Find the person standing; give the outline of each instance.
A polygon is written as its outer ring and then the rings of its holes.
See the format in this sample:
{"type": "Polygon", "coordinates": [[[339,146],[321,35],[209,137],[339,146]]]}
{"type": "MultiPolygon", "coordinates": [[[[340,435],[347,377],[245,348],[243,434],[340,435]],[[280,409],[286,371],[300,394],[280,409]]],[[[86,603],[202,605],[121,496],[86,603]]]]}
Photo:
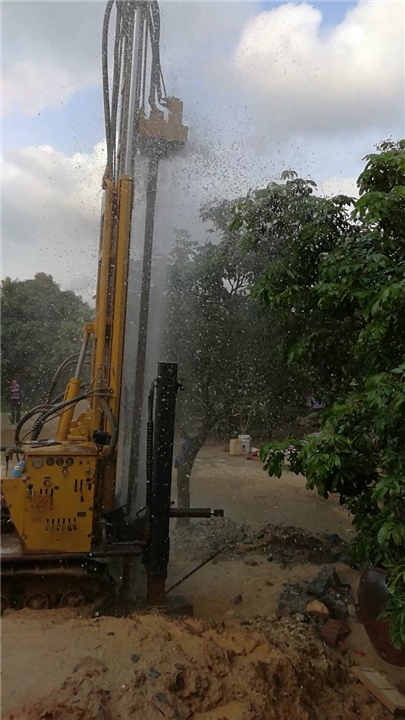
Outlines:
{"type": "Polygon", "coordinates": [[[11,424],[18,424],[20,420],[21,404],[21,390],[19,385],[16,380],[12,380],[10,390],[10,397],[11,419],[11,424]]]}

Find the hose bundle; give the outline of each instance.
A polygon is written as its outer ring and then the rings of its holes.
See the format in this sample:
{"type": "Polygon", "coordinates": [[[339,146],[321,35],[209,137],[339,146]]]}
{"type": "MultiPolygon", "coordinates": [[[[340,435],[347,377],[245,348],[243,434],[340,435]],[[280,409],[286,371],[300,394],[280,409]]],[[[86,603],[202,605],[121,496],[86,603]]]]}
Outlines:
{"type": "Polygon", "coordinates": [[[167,97],[160,60],[160,10],[157,0],[147,0],[141,3],[123,0],[108,0],[104,15],[102,35],[102,78],[107,157],[105,176],[117,180],[118,175],[122,170],[122,158],[125,153],[128,143],[133,143],[133,138],[127,137],[129,113],[132,107],[135,114],[135,127],[141,110],[145,110],[145,97],[149,86],[148,101],[151,108],[156,109],[158,104],[166,108],[167,97]],[[110,88],[109,55],[108,47],[111,18],[114,5],[116,12],[112,70],[112,84],[110,88]],[[131,71],[135,52],[137,55],[137,75],[135,86],[131,87],[131,71]],[[130,103],[131,93],[135,93],[134,103],[130,103]],[[148,46],[150,46],[150,59],[148,55],[148,46]],[[137,43],[133,42],[137,33],[137,43]]]}

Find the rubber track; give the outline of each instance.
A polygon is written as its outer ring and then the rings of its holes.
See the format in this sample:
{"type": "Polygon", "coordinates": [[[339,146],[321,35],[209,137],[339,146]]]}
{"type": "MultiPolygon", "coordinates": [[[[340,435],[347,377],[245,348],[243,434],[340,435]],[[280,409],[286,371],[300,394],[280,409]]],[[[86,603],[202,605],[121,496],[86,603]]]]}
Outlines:
{"type": "Polygon", "coordinates": [[[76,561],[67,561],[53,562],[49,560],[22,563],[13,567],[11,559],[6,561],[2,557],[1,584],[2,613],[6,606],[15,609],[21,609],[32,595],[37,594],[45,595],[48,600],[48,608],[59,607],[65,592],[79,591],[82,595],[86,604],[97,602],[92,615],[101,613],[105,606],[113,596],[115,588],[115,583],[105,564],[100,562],[85,560],[80,563],[76,561]],[[7,601],[4,608],[4,599],[7,601]]]}

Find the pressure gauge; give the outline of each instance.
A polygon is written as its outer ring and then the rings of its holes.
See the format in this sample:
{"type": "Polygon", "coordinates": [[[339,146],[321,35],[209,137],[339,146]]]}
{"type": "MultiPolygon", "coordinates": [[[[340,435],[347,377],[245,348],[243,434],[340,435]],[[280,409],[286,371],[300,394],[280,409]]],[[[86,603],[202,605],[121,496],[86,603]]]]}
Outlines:
{"type": "Polygon", "coordinates": [[[53,466],[55,462],[54,458],[52,457],[48,457],[46,461],[46,464],[49,466],[53,466]]]}
{"type": "Polygon", "coordinates": [[[66,460],[66,465],[68,466],[72,466],[74,462],[73,458],[69,457],[66,460]]]}
{"type": "Polygon", "coordinates": [[[36,457],[32,459],[32,464],[34,468],[39,469],[43,466],[43,459],[40,457],[36,457]]]}
{"type": "Polygon", "coordinates": [[[62,457],[58,457],[56,460],[56,463],[58,466],[62,466],[63,465],[64,461],[62,457]]]}

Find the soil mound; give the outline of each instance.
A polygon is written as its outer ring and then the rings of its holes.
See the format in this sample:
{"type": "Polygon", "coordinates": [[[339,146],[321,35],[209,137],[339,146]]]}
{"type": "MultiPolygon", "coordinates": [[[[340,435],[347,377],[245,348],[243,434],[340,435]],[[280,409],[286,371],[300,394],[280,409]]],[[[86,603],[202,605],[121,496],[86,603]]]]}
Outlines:
{"type": "Polygon", "coordinates": [[[177,528],[171,534],[173,552],[179,551],[181,557],[196,560],[225,548],[224,555],[245,555],[252,552],[265,554],[268,558],[285,566],[304,562],[316,564],[342,562],[350,565],[349,547],[347,543],[335,534],[318,534],[309,532],[302,529],[279,524],[270,524],[257,526],[246,524],[239,525],[230,518],[215,519],[215,522],[200,520],[185,527],[177,528]]]}
{"type": "Polygon", "coordinates": [[[132,718],[143,720],[273,720],[333,720],[381,720],[390,717],[372,696],[359,696],[348,670],[336,656],[315,640],[310,631],[285,620],[273,624],[268,631],[237,626],[226,627],[222,624],[193,619],[171,620],[161,615],[145,615],[120,619],[110,618],[70,620],[64,627],[66,633],[80,635],[82,646],[85,634],[90,631],[94,642],[91,655],[80,657],[63,684],[45,696],[28,703],[7,716],[11,720],[125,720],[132,718]]]}

